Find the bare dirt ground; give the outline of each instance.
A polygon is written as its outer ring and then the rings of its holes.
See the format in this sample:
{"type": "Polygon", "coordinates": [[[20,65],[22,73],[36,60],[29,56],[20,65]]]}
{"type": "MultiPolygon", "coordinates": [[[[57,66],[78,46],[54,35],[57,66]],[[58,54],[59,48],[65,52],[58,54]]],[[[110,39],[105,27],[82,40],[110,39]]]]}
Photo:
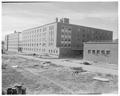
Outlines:
{"type": "MultiPolygon", "coordinates": [[[[52,63],[53,62],[46,62],[42,60],[28,59],[23,56],[24,57],[18,57],[17,55],[11,54],[9,55],[3,55],[2,58],[2,65],[6,65],[6,68],[3,68],[2,71],[2,89],[4,89],[4,90],[9,87],[16,83],[20,83],[23,82],[27,89],[27,94],[102,94],[115,92],[116,94],[118,90],[118,77],[117,75],[109,74],[105,74],[96,72],[92,72],[88,70],[87,71],[85,68],[86,72],[79,72],[78,74],[74,74],[74,70],[70,67],[68,66],[64,66],[52,63]],[[105,78],[109,80],[110,81],[106,82],[92,79],[96,76],[97,76],[105,78]]],[[[65,61],[68,62],[69,64],[69,61],[65,61]]]]}

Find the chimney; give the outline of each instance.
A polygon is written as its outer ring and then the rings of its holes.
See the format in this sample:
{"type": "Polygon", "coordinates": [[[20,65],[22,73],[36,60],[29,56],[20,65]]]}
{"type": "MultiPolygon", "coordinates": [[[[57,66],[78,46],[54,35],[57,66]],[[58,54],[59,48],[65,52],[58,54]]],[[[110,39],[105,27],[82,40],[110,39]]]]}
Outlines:
{"type": "Polygon", "coordinates": [[[56,16],[56,22],[58,22],[58,18],[56,16]]]}

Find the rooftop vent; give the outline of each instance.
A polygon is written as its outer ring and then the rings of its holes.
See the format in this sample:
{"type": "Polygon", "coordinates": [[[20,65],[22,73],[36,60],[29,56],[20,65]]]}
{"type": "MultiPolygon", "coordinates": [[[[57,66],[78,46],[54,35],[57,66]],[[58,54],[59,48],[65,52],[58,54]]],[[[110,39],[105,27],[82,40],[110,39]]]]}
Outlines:
{"type": "Polygon", "coordinates": [[[69,18],[64,18],[60,19],[60,22],[62,23],[69,24],[69,18]]]}

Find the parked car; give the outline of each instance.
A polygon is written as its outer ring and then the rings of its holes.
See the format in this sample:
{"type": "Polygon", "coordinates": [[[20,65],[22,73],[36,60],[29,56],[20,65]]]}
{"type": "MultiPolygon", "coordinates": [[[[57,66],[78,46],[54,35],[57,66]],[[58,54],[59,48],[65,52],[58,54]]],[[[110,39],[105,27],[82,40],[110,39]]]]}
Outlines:
{"type": "Polygon", "coordinates": [[[83,62],[84,65],[92,65],[88,62],[83,62]]]}
{"type": "Polygon", "coordinates": [[[43,62],[43,64],[51,64],[51,62],[50,61],[47,61],[43,62]]]}

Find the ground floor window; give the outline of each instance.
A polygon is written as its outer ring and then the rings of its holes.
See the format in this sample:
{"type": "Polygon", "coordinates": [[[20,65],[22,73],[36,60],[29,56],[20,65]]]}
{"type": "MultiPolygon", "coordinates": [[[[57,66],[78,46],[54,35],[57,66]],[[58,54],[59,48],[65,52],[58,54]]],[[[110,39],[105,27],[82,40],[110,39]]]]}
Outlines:
{"type": "Polygon", "coordinates": [[[88,50],[88,54],[92,53],[91,52],[91,50],[88,50]]]}
{"type": "Polygon", "coordinates": [[[110,50],[88,50],[88,54],[98,54],[109,55],[110,54],[110,50]]]}

